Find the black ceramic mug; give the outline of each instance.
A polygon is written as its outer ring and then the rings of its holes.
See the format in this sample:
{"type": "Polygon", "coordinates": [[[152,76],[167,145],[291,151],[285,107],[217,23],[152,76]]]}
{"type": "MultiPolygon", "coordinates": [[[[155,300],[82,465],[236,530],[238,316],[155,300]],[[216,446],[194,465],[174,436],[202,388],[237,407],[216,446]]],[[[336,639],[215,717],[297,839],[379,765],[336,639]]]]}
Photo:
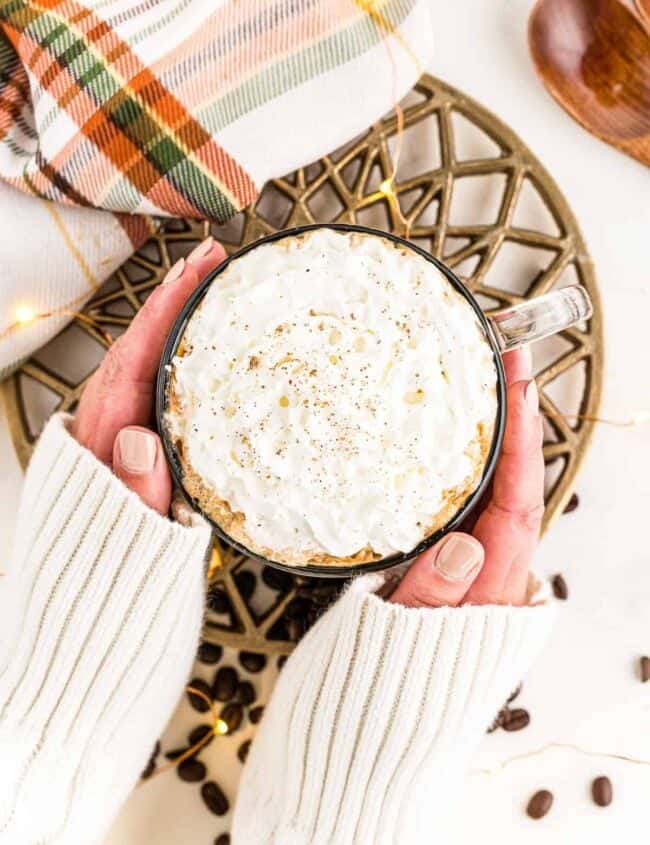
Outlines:
{"type": "Polygon", "coordinates": [[[441,537],[459,527],[480,499],[492,477],[502,444],[506,414],[506,388],[502,357],[504,352],[542,339],[590,318],[592,306],[586,289],[578,284],[562,288],[486,317],[472,293],[446,265],[421,248],[400,237],[386,232],[352,224],[314,224],[281,231],[255,241],[227,258],[203,280],[185,304],[168,337],[159,368],[156,393],[156,414],[158,426],[173,478],[188,500],[211,525],[216,535],[239,551],[264,563],[293,573],[321,577],[345,577],[354,573],[381,570],[409,561],[437,542],[441,537]],[[480,483],[450,520],[408,552],[389,555],[379,560],[354,566],[318,565],[293,566],[266,558],[250,550],[229,536],[184,490],[182,466],[174,444],[168,434],[165,422],[169,390],[170,364],[176,353],[189,320],[211,285],[232,261],[264,244],[298,235],[318,228],[326,228],[345,233],[363,233],[388,240],[412,251],[436,266],[454,288],[472,307],[492,349],[497,377],[497,413],[491,446],[480,483]]]}

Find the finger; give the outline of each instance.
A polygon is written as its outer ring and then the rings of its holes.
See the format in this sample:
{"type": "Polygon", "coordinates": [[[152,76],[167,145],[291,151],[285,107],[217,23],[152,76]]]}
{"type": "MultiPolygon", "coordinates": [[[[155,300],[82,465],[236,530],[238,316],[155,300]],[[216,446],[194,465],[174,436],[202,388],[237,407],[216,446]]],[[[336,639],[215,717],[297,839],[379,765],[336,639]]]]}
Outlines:
{"type": "Polygon", "coordinates": [[[171,504],[172,484],[159,436],[147,429],[134,426],[129,426],[120,431],[115,440],[113,454],[113,471],[127,487],[139,496],[145,504],[163,515],[167,515],[171,504]]]}
{"type": "Polygon", "coordinates": [[[90,380],[82,395],[73,425],[73,432],[78,441],[89,449],[103,462],[110,464],[114,442],[118,432],[127,425],[148,425],[151,421],[155,380],[160,359],[166,338],[182,306],[203,277],[222,261],[225,255],[224,249],[211,238],[198,247],[186,260],[182,259],[173,266],[162,284],[157,287],[134,318],[127,332],[112,345],[99,368],[90,380]]]}
{"type": "Polygon", "coordinates": [[[451,533],[421,555],[411,567],[388,600],[410,607],[429,607],[456,606],[462,602],[468,590],[480,571],[484,561],[484,552],[480,543],[470,535],[461,533],[451,533]]]}
{"type": "Polygon", "coordinates": [[[521,603],[524,598],[530,561],[538,538],[544,507],[544,465],[542,449],[542,427],[535,381],[517,381],[508,388],[508,412],[502,449],[494,476],[490,500],[475,525],[473,533],[485,548],[485,563],[479,576],[468,592],[467,600],[476,603],[521,603]]]}
{"type": "Polygon", "coordinates": [[[506,381],[509,386],[517,381],[530,380],[533,374],[532,363],[532,355],[529,345],[504,353],[503,359],[506,381]]]}

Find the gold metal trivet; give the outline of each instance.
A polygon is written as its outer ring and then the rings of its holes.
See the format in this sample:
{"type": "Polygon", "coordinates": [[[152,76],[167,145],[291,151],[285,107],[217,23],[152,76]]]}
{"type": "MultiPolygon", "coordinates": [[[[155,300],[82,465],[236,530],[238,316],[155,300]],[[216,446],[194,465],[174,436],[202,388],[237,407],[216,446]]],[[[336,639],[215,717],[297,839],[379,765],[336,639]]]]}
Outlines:
{"type": "MultiPolygon", "coordinates": [[[[171,221],[116,272],[83,312],[115,336],[124,330],[152,288],[159,283],[172,263],[212,231],[231,253],[242,245],[281,228],[319,221],[355,222],[403,233],[405,217],[411,238],[453,267],[488,310],[516,303],[570,281],[579,281],[589,289],[595,312],[588,325],[563,332],[541,363],[537,376],[542,411],[547,413],[545,452],[548,488],[544,531],[567,503],[593,432],[594,422],[579,419],[574,427],[565,420],[564,414],[597,415],[603,379],[602,313],[592,263],[572,212],[551,177],[519,138],[495,116],[462,93],[425,74],[404,103],[404,148],[393,187],[402,213],[396,213],[394,197],[381,191],[391,174],[396,125],[394,113],[377,123],[362,137],[309,166],[266,184],[257,203],[220,228],[192,220],[171,221]],[[526,254],[531,278],[523,271],[493,280],[491,274],[504,254],[512,249],[526,254]],[[534,198],[551,222],[552,231],[518,218],[518,210],[525,194],[534,198]],[[559,380],[569,383],[572,407],[561,407],[552,390],[559,380]],[[456,201],[468,186],[474,193],[464,219],[459,219],[456,201]],[[471,153],[474,142],[495,148],[486,155],[471,153]],[[461,150],[468,132],[471,140],[469,157],[461,150]],[[490,203],[494,204],[493,220],[484,216],[490,203]],[[541,264],[533,254],[546,256],[541,264]]],[[[36,437],[47,415],[56,409],[71,410],[107,345],[102,335],[82,320],[74,320],[52,343],[31,358],[1,386],[13,439],[21,464],[26,465],[36,437]],[[78,344],[83,332],[83,350],[75,353],[74,375],[54,362],[63,348],[78,344]],[[79,373],[79,357],[87,361],[86,372],[79,373]]],[[[244,569],[259,573],[260,565],[227,549],[217,547],[212,569],[214,587],[228,598],[228,614],[207,613],[205,639],[237,649],[270,654],[288,654],[301,632],[294,623],[291,637],[283,615],[293,600],[313,588],[305,582],[274,591],[270,605],[255,608],[256,599],[243,596],[236,579],[244,569]]]]}

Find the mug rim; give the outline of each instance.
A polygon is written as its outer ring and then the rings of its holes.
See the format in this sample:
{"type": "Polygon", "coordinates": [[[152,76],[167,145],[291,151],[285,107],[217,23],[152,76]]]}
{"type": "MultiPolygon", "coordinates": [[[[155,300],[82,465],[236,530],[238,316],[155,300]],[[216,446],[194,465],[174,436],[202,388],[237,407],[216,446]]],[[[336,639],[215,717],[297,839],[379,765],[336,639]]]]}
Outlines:
{"type": "Polygon", "coordinates": [[[440,260],[419,246],[393,233],[356,224],[342,223],[315,223],[282,229],[245,245],[227,257],[202,280],[183,305],[166,339],[157,374],[155,404],[156,423],[173,480],[190,506],[204,518],[218,537],[237,551],[266,565],[292,574],[316,577],[345,578],[355,575],[385,570],[412,560],[432,546],[444,536],[458,528],[480,500],[492,478],[501,449],[505,429],[507,393],[505,375],[500,347],[490,323],[474,296],[453,271],[440,260]],[[356,232],[384,238],[413,251],[435,266],[472,307],[491,347],[497,375],[497,412],[491,445],[480,482],[449,522],[425,538],[408,552],[397,552],[372,562],[346,566],[309,564],[293,565],[270,559],[252,550],[233,538],[197,504],[184,488],[182,466],[168,434],[164,419],[167,407],[170,365],[182,338],[188,322],[215,279],[234,261],[259,246],[289,237],[293,237],[318,229],[329,229],[341,232],[356,232]]]}

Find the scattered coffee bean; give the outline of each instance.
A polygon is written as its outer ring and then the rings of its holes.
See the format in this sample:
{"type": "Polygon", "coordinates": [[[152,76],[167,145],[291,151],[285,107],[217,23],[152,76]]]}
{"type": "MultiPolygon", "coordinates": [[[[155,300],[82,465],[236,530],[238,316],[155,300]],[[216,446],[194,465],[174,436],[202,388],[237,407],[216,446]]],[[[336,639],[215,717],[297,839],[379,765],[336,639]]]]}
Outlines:
{"type": "Polygon", "coordinates": [[[509,710],[502,726],[504,730],[511,732],[518,731],[527,727],[530,721],[530,716],[527,710],[520,708],[514,708],[516,709],[509,710]]]}
{"type": "Polygon", "coordinates": [[[228,727],[228,732],[231,733],[237,730],[241,725],[243,718],[243,709],[241,705],[236,703],[229,703],[221,710],[220,717],[226,724],[228,727]]]}
{"type": "Polygon", "coordinates": [[[289,573],[266,566],[262,572],[262,579],[266,585],[272,589],[283,592],[288,592],[293,585],[293,578],[289,573]]]}
{"type": "Polygon", "coordinates": [[[339,584],[333,584],[331,585],[325,585],[319,586],[313,589],[311,595],[312,601],[321,606],[327,606],[336,599],[339,589],[339,584]]]}
{"type": "Polygon", "coordinates": [[[564,514],[569,513],[577,509],[579,505],[580,501],[578,495],[575,493],[573,493],[567,503],[563,511],[564,514]]]}
{"type": "Polygon", "coordinates": [[[212,587],[208,591],[207,600],[208,607],[215,613],[220,614],[229,613],[231,610],[231,606],[229,598],[221,588],[217,587],[212,587]]]}
{"type": "Polygon", "coordinates": [[[197,655],[198,659],[205,664],[214,664],[218,663],[222,656],[223,650],[220,645],[207,642],[202,642],[199,647],[197,655]]]}
{"type": "Polygon", "coordinates": [[[249,713],[249,719],[253,724],[257,724],[261,720],[264,710],[264,706],[257,706],[259,707],[252,708],[249,713]]]}
{"type": "Polygon", "coordinates": [[[294,599],[286,606],[285,614],[288,619],[296,618],[300,619],[305,617],[311,608],[311,602],[309,598],[303,598],[299,597],[294,599]]]}
{"type": "Polygon", "coordinates": [[[224,666],[219,668],[215,675],[212,687],[212,692],[215,699],[223,702],[232,699],[235,694],[238,683],[238,676],[236,670],[231,667],[224,666]]]}
{"type": "Polygon", "coordinates": [[[510,695],[507,700],[507,704],[511,703],[512,701],[516,699],[521,692],[523,685],[521,682],[510,695]]]}
{"type": "Polygon", "coordinates": [[[207,712],[210,708],[209,701],[204,700],[203,695],[207,696],[208,700],[211,698],[211,690],[209,685],[203,680],[199,678],[193,678],[188,685],[187,694],[189,702],[194,709],[202,713],[207,712]],[[191,690],[190,687],[204,694],[199,695],[191,690]]]}
{"type": "Polygon", "coordinates": [[[255,701],[256,695],[253,685],[248,681],[244,681],[239,683],[235,692],[234,697],[235,702],[239,703],[246,706],[255,701]]]}
{"type": "Polygon", "coordinates": [[[244,651],[239,652],[239,660],[242,666],[248,671],[252,673],[260,672],[266,665],[267,660],[265,655],[259,653],[244,651]]]}
{"type": "Polygon", "coordinates": [[[509,709],[505,706],[496,716],[490,726],[488,727],[487,732],[491,733],[495,731],[500,728],[503,728],[504,724],[508,717],[509,713],[509,709]]]}
{"type": "Polygon", "coordinates": [[[556,598],[562,600],[566,600],[568,597],[568,587],[564,578],[561,574],[556,574],[552,579],[552,586],[553,592],[556,598]]]}
{"type": "Polygon", "coordinates": [[[640,659],[640,671],[641,681],[644,683],[650,681],[650,657],[646,656],[642,656],[640,659]]]}
{"type": "Polygon", "coordinates": [[[141,779],[145,780],[149,778],[154,772],[156,768],[156,764],[157,758],[160,752],[161,748],[159,740],[155,745],[145,768],[141,774],[141,779]]]}
{"type": "Polygon", "coordinates": [[[165,756],[168,760],[173,761],[177,759],[185,753],[187,752],[188,748],[184,747],[182,748],[178,748],[165,752],[165,756]]]}
{"type": "Polygon", "coordinates": [[[239,760],[243,763],[245,763],[248,755],[251,744],[251,740],[247,740],[239,746],[237,753],[239,760]]]}
{"type": "Polygon", "coordinates": [[[609,778],[605,776],[595,778],[592,784],[592,796],[594,801],[598,806],[605,807],[611,805],[613,798],[613,789],[612,784],[609,778]]]}
{"type": "Polygon", "coordinates": [[[285,655],[281,655],[277,660],[277,664],[278,670],[281,670],[285,664],[289,656],[285,655]]]}
{"type": "Polygon", "coordinates": [[[213,813],[220,816],[225,815],[229,809],[229,803],[225,795],[219,786],[213,781],[207,781],[201,785],[201,796],[207,808],[213,813]]]}
{"type": "Polygon", "coordinates": [[[218,836],[215,840],[214,845],[230,845],[230,838],[229,834],[225,833],[218,836]]]}
{"type": "Polygon", "coordinates": [[[528,803],[526,811],[529,817],[533,819],[539,819],[545,816],[550,810],[554,800],[553,795],[549,790],[540,790],[533,795],[528,803]]]}
{"type": "Polygon", "coordinates": [[[202,747],[207,747],[214,738],[214,731],[210,725],[200,724],[190,732],[188,736],[188,745],[192,747],[205,739],[209,735],[211,736],[210,740],[205,742],[202,747]]]}
{"type": "Polygon", "coordinates": [[[206,776],[207,771],[205,765],[200,761],[194,758],[190,758],[181,762],[177,767],[178,776],[184,781],[196,783],[202,781],[206,776]]]}
{"type": "Polygon", "coordinates": [[[234,574],[234,580],[241,596],[246,600],[250,599],[255,591],[256,585],[256,577],[250,570],[242,570],[234,574]]]}

